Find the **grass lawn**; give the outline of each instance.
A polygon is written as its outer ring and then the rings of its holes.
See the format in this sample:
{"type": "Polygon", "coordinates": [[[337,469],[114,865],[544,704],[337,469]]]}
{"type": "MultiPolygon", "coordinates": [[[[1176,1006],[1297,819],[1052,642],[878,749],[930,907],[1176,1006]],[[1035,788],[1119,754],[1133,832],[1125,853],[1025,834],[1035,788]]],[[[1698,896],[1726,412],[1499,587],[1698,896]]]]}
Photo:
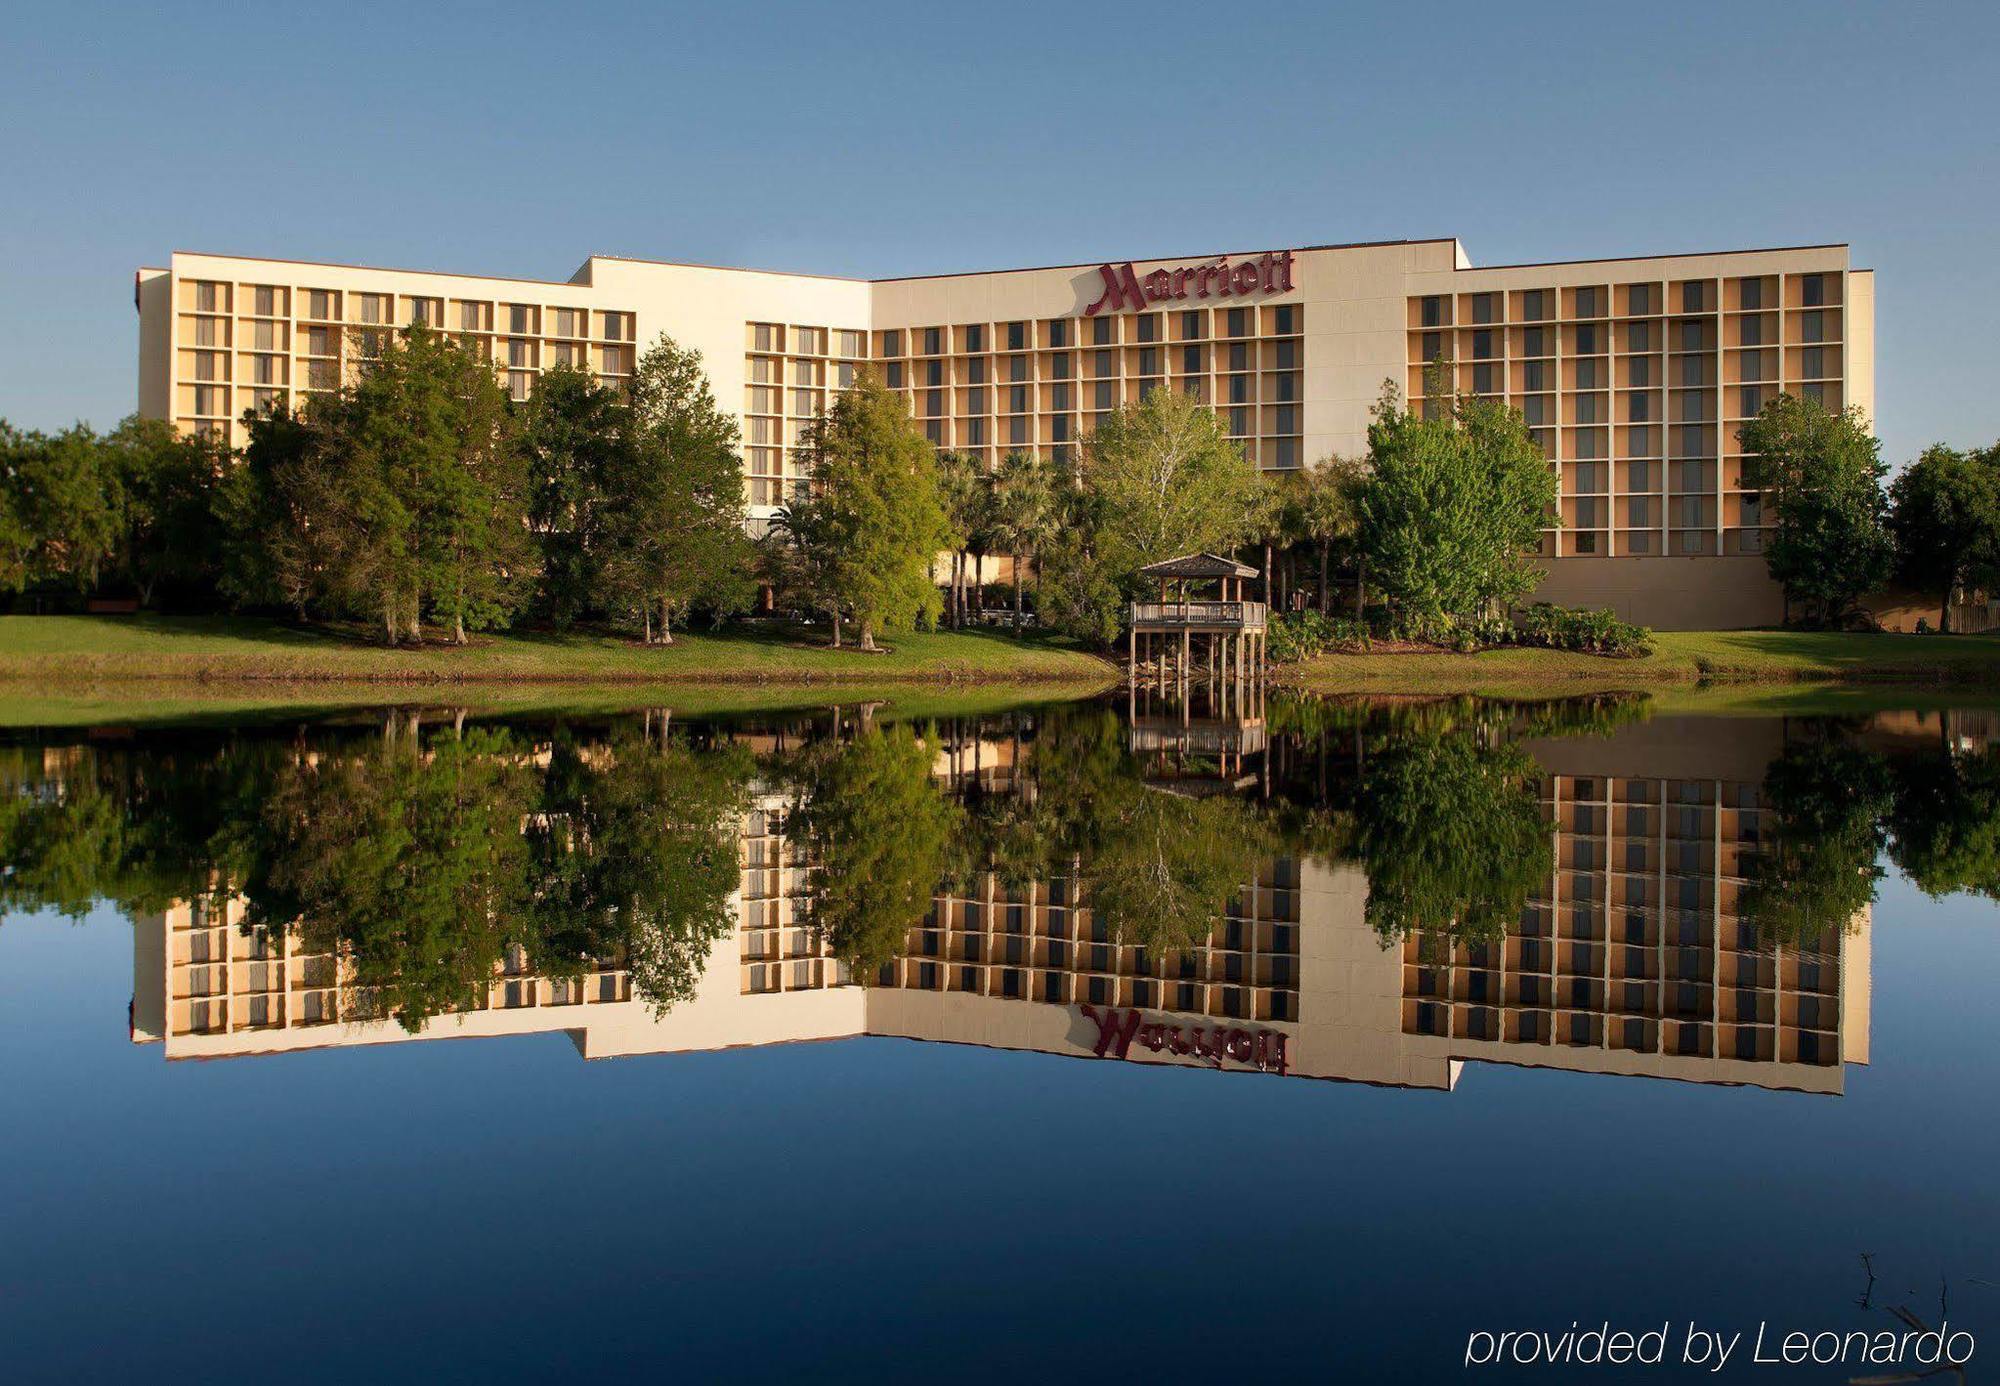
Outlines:
{"type": "Polygon", "coordinates": [[[759,625],[723,633],[682,633],[671,647],[646,647],[620,637],[592,632],[479,635],[465,648],[441,644],[390,648],[356,629],[294,625],[260,618],[131,616],[0,616],[0,681],[25,680],[43,686],[157,679],[192,685],[225,682],[465,683],[841,683],[1108,681],[1118,672],[1109,662],[1065,642],[1033,634],[1019,640],[998,631],[913,633],[884,638],[886,654],[827,649],[819,632],[759,625]]]}
{"type": "Polygon", "coordinates": [[[1450,653],[1328,654],[1278,671],[1279,682],[1298,688],[1336,693],[1489,693],[1502,696],[1555,696],[1607,691],[1689,688],[1702,684],[1863,684],[2000,689],[2000,636],[1955,636],[1753,630],[1655,633],[1655,654],[1641,659],[1614,659],[1544,650],[1504,649],[1465,655],[1450,653]]]}

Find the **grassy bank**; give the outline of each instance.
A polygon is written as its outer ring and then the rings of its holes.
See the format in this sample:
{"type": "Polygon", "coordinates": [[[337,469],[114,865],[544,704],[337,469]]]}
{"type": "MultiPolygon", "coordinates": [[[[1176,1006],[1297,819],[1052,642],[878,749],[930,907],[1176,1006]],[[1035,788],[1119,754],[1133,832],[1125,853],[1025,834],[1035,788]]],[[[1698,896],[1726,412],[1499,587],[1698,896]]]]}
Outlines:
{"type": "Polygon", "coordinates": [[[1501,649],[1466,655],[1445,652],[1328,654],[1278,670],[1277,679],[1288,686],[1333,693],[1482,693],[1500,696],[1557,696],[1597,692],[1684,689],[1704,684],[1833,685],[1892,685],[1915,688],[2000,689],[2000,636],[1935,636],[1777,631],[1658,632],[1653,655],[1636,659],[1614,659],[1538,649],[1501,649]]]}
{"type": "MultiPolygon", "coordinates": [[[[1001,632],[915,633],[885,638],[886,653],[828,649],[820,632],[760,625],[722,633],[684,633],[670,647],[650,647],[602,633],[513,633],[479,636],[468,646],[387,647],[358,630],[232,617],[139,617],[0,616],[0,681],[83,685],[144,680],[182,684],[613,684],[906,683],[1107,681],[1117,672],[1106,660],[1057,640],[1032,635],[1019,641],[1001,632]]],[[[240,686],[231,695],[251,696],[240,686]]]]}

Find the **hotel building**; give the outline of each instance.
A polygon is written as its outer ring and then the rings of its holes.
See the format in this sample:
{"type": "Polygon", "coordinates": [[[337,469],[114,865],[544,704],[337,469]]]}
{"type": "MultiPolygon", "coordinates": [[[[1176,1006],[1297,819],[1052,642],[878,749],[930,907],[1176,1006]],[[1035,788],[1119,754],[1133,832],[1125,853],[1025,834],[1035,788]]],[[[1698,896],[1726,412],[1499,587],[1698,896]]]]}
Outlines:
{"type": "MultiPolygon", "coordinates": [[[[692,997],[660,1017],[615,964],[566,981],[539,976],[518,952],[498,963],[481,1004],[412,1036],[356,986],[344,960],[244,933],[238,905],[181,904],[137,923],[132,1038],[162,1044],[167,1059],[237,1056],[430,1038],[564,1032],[586,1059],[870,1035],[1448,1090],[1468,1060],[1838,1094],[1848,1064],[1869,1061],[1869,915],[1798,947],[1761,942],[1737,912],[1745,859],[1761,839],[1757,785],[1782,733],[1748,723],[1719,747],[1711,724],[1692,756],[1688,723],[1662,718],[1600,741],[1536,742],[1556,869],[1503,941],[1471,946],[1417,936],[1386,946],[1366,921],[1367,877],[1358,867],[1286,856],[1246,864],[1243,884],[1205,939],[1163,955],[1113,935],[1078,881],[1061,877],[1012,886],[989,874],[966,893],[940,893],[894,960],[864,979],[830,956],[799,910],[813,865],[785,835],[784,799],[768,796],[741,823],[737,929],[715,943],[692,997]]],[[[939,774],[1003,788],[1016,769],[1012,745],[991,741],[939,752],[939,774]]]]}
{"type": "Polygon", "coordinates": [[[809,422],[865,363],[903,394],[931,441],[993,462],[1014,449],[1050,454],[1079,445],[1107,412],[1156,388],[1184,390],[1220,412],[1229,431],[1264,469],[1283,470],[1365,450],[1369,413],[1387,379],[1423,405],[1427,363],[1443,359],[1455,387],[1518,407],[1559,469],[1561,524],[1544,534],[1545,600],[1616,607],[1625,617],[1664,628],[1775,624],[1782,600],[1764,568],[1765,512],[1745,476],[1737,429],[1780,390],[1874,411],[1873,272],[1851,268],[1845,245],[1475,268],[1454,238],[865,281],[593,256],[567,280],[504,279],[175,252],[167,266],[137,272],[140,412],[240,441],[242,412],[335,388],[382,332],[417,320],[466,339],[523,398],[543,369],[569,362],[615,382],[630,376],[638,353],[663,332],[700,352],[719,401],[740,413],[751,520],[767,517],[799,480],[791,452],[809,422]]]}

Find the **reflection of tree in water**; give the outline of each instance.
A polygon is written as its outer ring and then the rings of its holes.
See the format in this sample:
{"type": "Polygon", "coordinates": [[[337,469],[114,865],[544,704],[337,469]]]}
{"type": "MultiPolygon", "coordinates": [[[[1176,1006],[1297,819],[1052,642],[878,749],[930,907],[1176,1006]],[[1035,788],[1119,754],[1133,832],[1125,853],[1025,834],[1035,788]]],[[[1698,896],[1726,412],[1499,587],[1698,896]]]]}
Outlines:
{"type": "Polygon", "coordinates": [[[1934,897],[1964,890],[2000,899],[2000,749],[1990,748],[1968,753],[1955,752],[1947,743],[1931,753],[1910,756],[1894,766],[1894,804],[1888,822],[1892,858],[1919,888],[1934,897]]]}
{"type": "Polygon", "coordinates": [[[1892,786],[1882,757],[1848,739],[1842,729],[1823,723],[1789,746],[1767,767],[1762,784],[1762,843],[1745,868],[1748,879],[1738,912],[1764,942],[1808,947],[1833,932],[1852,927],[1860,911],[1873,901],[1881,869],[1876,863],[1884,841],[1883,822],[1891,807],[1892,786]]]}
{"type": "Polygon", "coordinates": [[[1355,794],[1355,848],[1369,879],[1366,919],[1387,945],[1416,929],[1473,943],[1497,938],[1518,921],[1529,895],[1544,887],[1553,866],[1553,830],[1541,808],[1538,765],[1519,746],[1492,743],[1479,729],[1441,725],[1379,738],[1371,748],[1355,794]]]}
{"type": "Polygon", "coordinates": [[[950,843],[959,827],[959,809],[932,776],[935,748],[908,725],[881,727],[869,722],[848,742],[833,738],[807,745],[792,769],[798,796],[792,819],[793,831],[803,839],[810,866],[804,904],[806,918],[835,954],[860,970],[877,966],[902,950],[908,931],[922,922],[947,868],[950,843]]]}

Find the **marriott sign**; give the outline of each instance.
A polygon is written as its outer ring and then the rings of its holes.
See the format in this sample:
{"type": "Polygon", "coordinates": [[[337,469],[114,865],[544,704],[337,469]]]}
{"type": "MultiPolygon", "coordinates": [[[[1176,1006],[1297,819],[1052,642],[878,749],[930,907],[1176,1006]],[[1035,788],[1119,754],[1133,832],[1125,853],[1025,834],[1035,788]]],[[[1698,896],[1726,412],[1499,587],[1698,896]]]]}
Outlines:
{"type": "Polygon", "coordinates": [[[1085,309],[1086,317],[1108,310],[1137,310],[1156,303],[1210,298],[1211,294],[1223,297],[1241,297],[1292,290],[1293,250],[1279,253],[1265,252],[1253,259],[1232,260],[1224,256],[1211,263],[1153,270],[1140,277],[1131,262],[1100,265],[1103,294],[1085,309]]]}

